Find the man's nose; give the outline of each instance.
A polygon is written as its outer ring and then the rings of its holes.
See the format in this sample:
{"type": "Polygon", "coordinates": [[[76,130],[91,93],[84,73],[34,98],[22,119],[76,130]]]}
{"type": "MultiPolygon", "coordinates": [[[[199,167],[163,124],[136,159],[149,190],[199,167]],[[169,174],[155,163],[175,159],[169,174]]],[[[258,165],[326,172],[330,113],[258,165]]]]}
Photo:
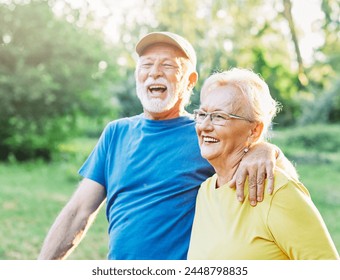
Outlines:
{"type": "Polygon", "coordinates": [[[162,76],[161,65],[158,63],[154,63],[150,70],[149,74],[148,74],[149,76],[154,78],[154,79],[158,77],[162,76]]]}

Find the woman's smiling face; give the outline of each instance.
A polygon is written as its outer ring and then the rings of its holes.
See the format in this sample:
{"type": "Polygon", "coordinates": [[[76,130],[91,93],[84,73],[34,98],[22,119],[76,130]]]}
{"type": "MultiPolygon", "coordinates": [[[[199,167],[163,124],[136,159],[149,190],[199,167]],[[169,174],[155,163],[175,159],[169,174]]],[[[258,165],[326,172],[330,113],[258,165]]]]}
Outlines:
{"type": "MultiPolygon", "coordinates": [[[[251,134],[252,128],[255,125],[247,120],[228,118],[224,125],[213,125],[209,117],[206,117],[202,123],[196,124],[196,130],[198,137],[202,156],[209,161],[224,160],[233,153],[237,153],[242,152],[248,145],[248,138],[251,134]]],[[[202,92],[201,95],[202,96],[200,110],[209,113],[217,112],[233,114],[241,116],[244,111],[251,109],[246,107],[248,103],[245,96],[241,94],[239,89],[233,86],[228,85],[217,87],[208,92],[202,92]]]]}

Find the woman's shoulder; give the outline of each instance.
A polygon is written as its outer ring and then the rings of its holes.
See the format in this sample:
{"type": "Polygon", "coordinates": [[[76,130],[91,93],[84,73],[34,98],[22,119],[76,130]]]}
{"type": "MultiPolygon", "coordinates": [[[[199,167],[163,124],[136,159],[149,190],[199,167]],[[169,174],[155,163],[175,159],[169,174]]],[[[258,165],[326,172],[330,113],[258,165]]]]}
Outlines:
{"type": "Polygon", "coordinates": [[[274,187],[273,196],[276,192],[284,190],[291,190],[295,191],[297,190],[302,192],[306,195],[310,197],[310,194],[307,188],[301,183],[297,177],[289,175],[291,174],[285,170],[282,169],[277,167],[274,172],[274,187]]]}

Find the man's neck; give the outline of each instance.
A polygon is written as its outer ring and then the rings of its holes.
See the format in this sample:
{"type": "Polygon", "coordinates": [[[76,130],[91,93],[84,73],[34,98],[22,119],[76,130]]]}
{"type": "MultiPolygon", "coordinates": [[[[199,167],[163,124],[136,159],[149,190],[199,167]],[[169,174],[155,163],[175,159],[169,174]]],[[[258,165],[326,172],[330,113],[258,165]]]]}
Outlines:
{"type": "Polygon", "coordinates": [[[165,120],[174,119],[183,116],[187,116],[190,114],[184,110],[180,111],[179,110],[174,111],[172,110],[164,112],[158,113],[151,112],[144,110],[144,114],[145,118],[152,120],[165,120]]]}

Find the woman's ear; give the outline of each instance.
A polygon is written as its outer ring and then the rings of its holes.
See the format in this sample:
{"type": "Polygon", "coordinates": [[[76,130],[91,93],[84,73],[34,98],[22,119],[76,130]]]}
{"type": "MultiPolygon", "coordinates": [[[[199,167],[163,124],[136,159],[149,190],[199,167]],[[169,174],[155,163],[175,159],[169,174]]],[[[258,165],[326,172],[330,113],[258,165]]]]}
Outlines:
{"type": "Polygon", "coordinates": [[[254,143],[258,141],[262,134],[263,129],[264,125],[262,122],[256,122],[254,127],[251,130],[251,134],[249,138],[250,138],[252,143],[254,143]]]}

